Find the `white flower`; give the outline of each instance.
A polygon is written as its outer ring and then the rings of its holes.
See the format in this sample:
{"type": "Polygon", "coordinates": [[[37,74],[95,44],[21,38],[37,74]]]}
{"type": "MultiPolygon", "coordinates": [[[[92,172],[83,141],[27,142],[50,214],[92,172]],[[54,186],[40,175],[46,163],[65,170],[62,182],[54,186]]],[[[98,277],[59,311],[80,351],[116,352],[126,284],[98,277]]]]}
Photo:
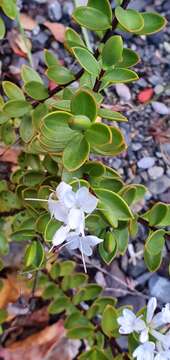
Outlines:
{"type": "Polygon", "coordinates": [[[95,209],[99,200],[93,195],[89,191],[86,187],[80,187],[77,192],[73,192],[72,187],[64,182],[61,182],[56,189],[56,195],[59,200],[53,200],[52,198],[53,194],[49,196],[48,203],[49,211],[54,218],[64,223],[65,227],[61,229],[57,230],[52,241],[54,246],[59,245],[66,240],[70,230],[75,230],[79,234],[84,235],[85,221],[85,214],[91,214],[95,209]],[[62,242],[60,237],[61,233],[64,234],[65,232],[65,238],[63,235],[62,238],[62,242]]]}
{"type": "Polygon", "coordinates": [[[133,357],[136,358],[138,359],[136,360],[152,360],[154,359],[154,355],[155,345],[153,342],[147,342],[143,344],[138,346],[133,353],[133,357]]]}
{"type": "Polygon", "coordinates": [[[139,332],[143,330],[145,328],[145,324],[143,320],[142,321],[140,317],[136,317],[136,316],[132,311],[128,309],[124,309],[123,312],[123,316],[120,316],[117,320],[119,325],[121,325],[119,331],[122,334],[129,334],[135,331],[135,332],[139,332]]]}
{"type": "Polygon", "coordinates": [[[161,312],[162,314],[162,321],[165,323],[163,324],[170,323],[170,305],[169,303],[165,305],[165,308],[164,306],[161,312]]]}
{"type": "Polygon", "coordinates": [[[103,239],[101,239],[95,236],[90,235],[84,236],[80,236],[76,233],[71,231],[67,237],[67,242],[64,246],[71,250],[75,250],[79,249],[81,253],[85,272],[87,272],[84,255],[89,256],[91,256],[93,252],[93,247],[97,245],[102,242],[103,242],[103,239]]]}
{"type": "Polygon", "coordinates": [[[154,359],[155,360],[170,360],[170,350],[168,351],[162,351],[157,354],[154,359]]]}

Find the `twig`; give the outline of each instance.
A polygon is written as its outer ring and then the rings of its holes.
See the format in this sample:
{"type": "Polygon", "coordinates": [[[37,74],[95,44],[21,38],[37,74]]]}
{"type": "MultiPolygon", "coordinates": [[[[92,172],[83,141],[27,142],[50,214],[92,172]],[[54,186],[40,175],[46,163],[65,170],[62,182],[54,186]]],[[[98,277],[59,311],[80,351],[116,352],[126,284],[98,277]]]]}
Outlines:
{"type": "MultiPolygon", "coordinates": [[[[49,95],[48,98],[49,98],[61,91],[64,88],[70,85],[74,82],[79,80],[84,73],[84,69],[81,69],[80,71],[75,74],[75,79],[63,85],[57,85],[54,89],[49,91],[49,95]]],[[[115,16],[112,22],[112,29],[107,30],[101,41],[101,43],[105,43],[113,34],[118,24],[116,17],[115,16]]],[[[123,0],[122,7],[122,8],[126,9],[126,8],[129,4],[131,0],[123,0]]],[[[100,54],[99,49],[97,49],[94,54],[94,56],[97,60],[100,54]]],[[[44,100],[40,100],[38,101],[34,101],[32,104],[33,107],[35,107],[44,100]]]]}

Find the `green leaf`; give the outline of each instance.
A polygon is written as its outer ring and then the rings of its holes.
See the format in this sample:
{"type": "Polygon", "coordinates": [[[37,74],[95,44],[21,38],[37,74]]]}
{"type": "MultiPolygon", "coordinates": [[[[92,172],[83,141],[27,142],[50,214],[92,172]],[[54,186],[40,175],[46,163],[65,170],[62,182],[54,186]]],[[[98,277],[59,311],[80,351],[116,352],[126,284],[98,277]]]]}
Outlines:
{"type": "Polygon", "coordinates": [[[108,109],[100,108],[98,111],[98,115],[103,118],[106,119],[115,121],[120,122],[126,122],[128,121],[126,117],[121,114],[121,113],[113,111],[108,109]]]}
{"type": "Polygon", "coordinates": [[[128,68],[132,66],[135,66],[140,60],[139,55],[134,51],[130,49],[126,48],[124,48],[123,50],[122,59],[123,57],[122,61],[119,62],[118,67],[124,68],[128,68]]]}
{"type": "Polygon", "coordinates": [[[109,126],[106,125],[101,123],[93,123],[90,128],[86,130],[85,135],[85,137],[92,147],[93,146],[97,146],[104,145],[112,142],[112,133],[109,127],[109,126]]]}
{"type": "Polygon", "coordinates": [[[129,220],[133,218],[133,215],[130,209],[124,200],[117,194],[111,191],[104,189],[95,189],[95,192],[100,201],[98,205],[98,207],[107,220],[113,227],[117,227],[118,223],[118,221],[122,220],[124,221],[129,220]]]}
{"type": "Polygon", "coordinates": [[[47,70],[47,75],[50,80],[52,80],[58,84],[59,84],[63,85],[71,82],[75,80],[75,77],[70,70],[62,66],[57,66],[53,65],[55,66],[50,66],[47,70]]]}
{"type": "Polygon", "coordinates": [[[160,254],[163,249],[165,241],[164,234],[165,236],[165,231],[161,229],[156,231],[150,234],[146,241],[145,248],[147,252],[153,256],[160,254]]]}
{"type": "Polygon", "coordinates": [[[34,186],[38,185],[43,181],[44,177],[44,173],[37,171],[33,170],[29,170],[25,172],[23,178],[23,184],[27,186],[34,186]]]}
{"type": "Polygon", "coordinates": [[[138,76],[137,73],[131,70],[123,68],[119,68],[117,67],[116,69],[110,70],[106,72],[102,79],[102,88],[109,84],[120,83],[126,83],[138,80],[138,76]]]}
{"type": "Polygon", "coordinates": [[[74,136],[74,137],[68,144],[64,150],[63,155],[63,161],[64,167],[70,171],[73,171],[77,169],[83,165],[87,159],[89,155],[90,149],[90,147],[87,141],[83,135],[82,134],[78,134],[74,136]],[[75,151],[76,148],[76,153],[75,151]]]}
{"type": "Polygon", "coordinates": [[[0,40],[4,38],[5,34],[6,31],[4,22],[2,18],[0,18],[0,40]]]}
{"type": "Polygon", "coordinates": [[[25,115],[22,120],[19,128],[19,131],[21,139],[26,143],[27,143],[31,140],[34,135],[34,130],[32,120],[30,116],[29,115],[25,115]]]}
{"type": "Polygon", "coordinates": [[[26,83],[31,82],[33,81],[38,82],[42,84],[43,84],[43,82],[41,78],[37,72],[33,69],[30,67],[26,65],[23,65],[21,71],[21,76],[25,84],[26,83]]]}
{"type": "Polygon", "coordinates": [[[76,47],[72,48],[73,53],[77,60],[84,69],[89,73],[97,77],[99,75],[100,67],[98,62],[95,58],[91,52],[84,48],[80,47],[76,47]]]}
{"type": "Polygon", "coordinates": [[[24,262],[26,267],[40,268],[44,260],[45,255],[43,246],[42,245],[39,241],[33,241],[31,245],[28,245],[27,249],[26,250],[24,262]]]}
{"type": "Polygon", "coordinates": [[[10,117],[6,114],[4,112],[0,111],[0,125],[4,124],[5,123],[9,120],[10,117]]]}
{"type": "Polygon", "coordinates": [[[45,60],[45,64],[46,62],[47,67],[59,65],[59,62],[55,55],[54,56],[53,52],[49,51],[50,50],[45,49],[44,54],[45,60]]]}
{"type": "Polygon", "coordinates": [[[51,242],[54,235],[61,225],[59,222],[53,219],[50,219],[50,220],[47,225],[45,229],[44,236],[45,241],[47,242],[51,242]]]}
{"type": "Polygon", "coordinates": [[[1,134],[3,142],[7,145],[12,145],[16,140],[16,135],[14,126],[13,126],[12,122],[8,121],[9,122],[4,123],[1,128],[1,134]]]}
{"type": "Polygon", "coordinates": [[[101,350],[97,348],[94,348],[90,350],[81,354],[79,358],[79,360],[108,360],[111,358],[108,358],[104,351],[101,350]]]}
{"type": "Polygon", "coordinates": [[[102,52],[102,56],[103,68],[106,69],[110,67],[115,65],[122,60],[123,46],[122,36],[116,35],[111,37],[110,37],[105,44],[102,52]]]}
{"type": "Polygon", "coordinates": [[[49,95],[48,94],[48,88],[45,87],[45,85],[39,82],[35,81],[29,81],[31,82],[27,82],[24,87],[25,92],[31,97],[36,100],[42,100],[46,99],[49,95]]]}
{"type": "Polygon", "coordinates": [[[67,332],[67,337],[71,339],[82,339],[90,337],[93,337],[94,335],[94,329],[93,329],[89,326],[79,326],[76,328],[72,329],[67,332]]]}
{"type": "Polygon", "coordinates": [[[66,320],[64,324],[65,328],[68,329],[76,328],[80,326],[90,326],[92,328],[94,327],[91,325],[89,320],[79,312],[78,311],[74,313],[69,316],[66,320]]]}
{"type": "Polygon", "coordinates": [[[8,241],[4,233],[2,232],[4,231],[0,231],[0,254],[3,255],[7,255],[9,251],[9,246],[8,241]]]}
{"type": "Polygon", "coordinates": [[[94,8],[100,11],[105,15],[106,15],[111,23],[112,20],[112,10],[109,0],[104,0],[100,1],[96,0],[88,0],[88,2],[87,6],[94,8]]]}
{"type": "Polygon", "coordinates": [[[76,115],[72,117],[71,117],[69,121],[68,122],[68,123],[71,128],[71,129],[76,130],[85,130],[91,127],[91,123],[90,119],[83,115],[76,115]]]}
{"type": "Polygon", "coordinates": [[[64,261],[60,263],[60,276],[67,276],[71,274],[75,268],[76,265],[74,261],[66,260],[68,261],[64,261]]]}
{"type": "Polygon", "coordinates": [[[66,310],[70,305],[70,301],[66,296],[62,296],[59,298],[54,300],[50,305],[48,309],[49,313],[52,314],[58,314],[66,310]]]}
{"type": "Polygon", "coordinates": [[[12,100],[16,99],[17,100],[25,100],[25,97],[21,89],[15,84],[9,81],[3,81],[2,84],[3,89],[6,95],[12,100]]]}
{"type": "Polygon", "coordinates": [[[79,34],[74,30],[71,28],[67,28],[66,32],[65,33],[65,42],[67,47],[70,48],[77,46],[80,46],[85,47],[85,43],[84,42],[81,38],[79,34]]]}
{"type": "Polygon", "coordinates": [[[117,253],[117,242],[115,237],[113,233],[109,232],[107,232],[104,239],[104,242],[99,244],[99,253],[104,262],[108,265],[112,262],[115,257],[117,253]]]}
{"type": "Polygon", "coordinates": [[[40,125],[43,118],[47,115],[48,111],[48,108],[46,104],[45,103],[41,103],[43,104],[40,104],[36,107],[32,113],[32,118],[34,127],[38,130],[40,129],[40,125]]]}
{"type": "Polygon", "coordinates": [[[6,103],[5,104],[3,108],[4,112],[9,116],[13,118],[16,117],[21,117],[26,114],[30,111],[31,111],[31,106],[27,101],[23,100],[11,100],[6,103]]]}
{"type": "Polygon", "coordinates": [[[56,285],[58,284],[50,283],[49,283],[44,290],[42,295],[43,299],[47,300],[49,299],[53,299],[54,297],[54,299],[58,298],[58,297],[63,295],[62,290],[56,285]]]}
{"type": "Polygon", "coordinates": [[[82,115],[86,116],[93,122],[94,122],[97,116],[97,104],[95,99],[91,92],[85,89],[80,89],[71,100],[71,112],[76,115],[82,115]]]}
{"type": "Polygon", "coordinates": [[[126,251],[128,246],[129,236],[128,228],[126,225],[126,227],[115,229],[114,232],[116,239],[118,248],[118,252],[123,256],[124,255],[126,251]]]}
{"type": "Polygon", "coordinates": [[[83,285],[83,284],[87,282],[88,278],[88,276],[86,274],[82,273],[74,273],[76,274],[65,276],[64,279],[62,281],[62,288],[65,292],[66,291],[70,289],[78,288],[83,285]]]}
{"type": "Polygon", "coordinates": [[[9,18],[14,19],[15,19],[15,18],[17,14],[17,8],[15,2],[12,0],[5,1],[7,0],[5,0],[1,0],[0,6],[1,6],[4,12],[9,18]]]}
{"type": "Polygon", "coordinates": [[[97,178],[103,176],[105,172],[105,168],[103,164],[99,162],[95,161],[88,161],[83,167],[83,173],[88,174],[89,176],[97,178]]]}
{"type": "Polygon", "coordinates": [[[2,309],[1,307],[0,312],[0,324],[3,324],[7,318],[8,316],[7,310],[6,309],[2,309]]]}
{"type": "Polygon", "coordinates": [[[73,19],[80,25],[95,31],[100,30],[106,30],[110,28],[111,28],[111,22],[109,18],[104,14],[100,11],[98,9],[86,6],[79,6],[81,7],[77,7],[73,13],[73,19]],[[99,20],[100,18],[100,22],[99,20]]]}
{"type": "Polygon", "coordinates": [[[139,31],[134,31],[139,35],[148,35],[153,34],[160,31],[161,30],[165,27],[167,22],[165,17],[162,16],[157,13],[151,12],[144,12],[146,13],[141,13],[142,16],[144,21],[144,27],[139,31]]]}
{"type": "Polygon", "coordinates": [[[115,10],[115,15],[120,25],[128,31],[131,32],[136,32],[141,30],[144,26],[144,21],[142,16],[140,13],[133,9],[127,9],[125,11],[122,7],[118,6],[115,10]]]}
{"type": "Polygon", "coordinates": [[[111,305],[107,305],[106,309],[104,311],[101,324],[103,332],[109,337],[112,337],[115,330],[117,330],[119,326],[117,322],[117,313],[116,309],[112,306],[111,305]]]}
{"type": "Polygon", "coordinates": [[[149,271],[154,272],[158,270],[161,264],[162,260],[162,251],[159,253],[155,255],[153,255],[146,250],[146,249],[145,247],[144,256],[144,260],[146,265],[149,270],[149,271]]]}
{"type": "Polygon", "coordinates": [[[166,217],[168,210],[168,206],[166,204],[160,203],[158,203],[154,205],[150,211],[149,218],[149,224],[152,226],[156,226],[160,224],[166,217]]]}
{"type": "Polygon", "coordinates": [[[87,301],[92,300],[98,297],[102,290],[101,286],[94,284],[89,284],[83,287],[74,295],[73,299],[73,303],[76,305],[83,301],[87,301]]]}

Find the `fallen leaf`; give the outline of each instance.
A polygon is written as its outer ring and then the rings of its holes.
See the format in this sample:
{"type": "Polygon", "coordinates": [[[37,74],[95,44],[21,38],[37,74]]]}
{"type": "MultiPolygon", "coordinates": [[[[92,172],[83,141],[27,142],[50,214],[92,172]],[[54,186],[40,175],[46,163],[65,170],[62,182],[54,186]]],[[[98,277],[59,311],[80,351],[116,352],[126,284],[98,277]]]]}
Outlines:
{"type": "MultiPolygon", "coordinates": [[[[39,360],[43,360],[49,356],[54,348],[54,347],[58,346],[65,335],[65,331],[62,319],[56,323],[50,326],[45,327],[42,331],[32,335],[23,340],[14,342],[13,344],[6,348],[1,347],[0,352],[0,356],[5,360],[24,360],[32,360],[34,359],[39,360]]],[[[61,358],[61,351],[60,353],[60,360],[61,358]]],[[[55,357],[56,360],[58,359],[55,357]]]]}
{"type": "Polygon", "coordinates": [[[21,151],[22,150],[16,149],[12,149],[14,148],[8,149],[3,148],[5,147],[0,147],[0,161],[3,162],[9,162],[15,164],[17,164],[18,160],[18,157],[21,151]]]}
{"type": "Polygon", "coordinates": [[[14,29],[12,29],[12,31],[8,33],[8,37],[9,43],[11,48],[15,54],[21,57],[27,58],[27,53],[29,48],[31,50],[32,45],[29,39],[26,39],[27,44],[25,44],[25,42],[22,36],[14,29]]]}
{"type": "Polygon", "coordinates": [[[139,93],[137,97],[138,101],[141,103],[145,103],[149,101],[153,96],[154,92],[152,88],[149,88],[145,89],[140,92],[139,93]]]}
{"type": "Polygon", "coordinates": [[[20,16],[20,20],[22,27],[26,30],[32,31],[37,25],[37,22],[31,18],[31,17],[24,13],[21,13],[20,16]]]}
{"type": "Polygon", "coordinates": [[[49,21],[45,21],[44,23],[44,27],[45,25],[51,32],[56,40],[62,43],[64,42],[65,37],[65,33],[66,29],[64,25],[59,23],[53,23],[49,21]]]}
{"type": "Polygon", "coordinates": [[[0,308],[4,308],[10,303],[15,303],[20,296],[21,295],[21,291],[22,289],[22,294],[27,295],[30,293],[30,289],[27,288],[25,283],[17,278],[16,274],[9,274],[6,278],[2,280],[3,282],[3,286],[0,292],[0,308]]]}

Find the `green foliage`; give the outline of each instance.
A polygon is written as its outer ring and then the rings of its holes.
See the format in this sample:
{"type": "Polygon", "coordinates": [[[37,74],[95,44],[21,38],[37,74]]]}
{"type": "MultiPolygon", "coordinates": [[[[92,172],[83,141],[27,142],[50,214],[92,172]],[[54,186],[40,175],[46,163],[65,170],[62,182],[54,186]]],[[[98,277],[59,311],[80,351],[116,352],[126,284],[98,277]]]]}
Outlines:
{"type": "MultiPolygon", "coordinates": [[[[146,212],[141,214],[136,211],[136,204],[144,198],[147,190],[143,185],[124,183],[117,171],[98,161],[106,156],[116,156],[128,148],[118,123],[129,121],[124,115],[107,107],[104,97],[108,87],[118,83],[128,83],[138,80],[138,74],[132,69],[140,60],[137,53],[125,47],[122,36],[113,34],[117,25],[119,29],[139,35],[152,34],[162,29],[167,21],[159,14],[146,12],[142,13],[127,7],[123,0],[117,0],[113,15],[109,0],[88,0],[87,6],[78,6],[73,13],[73,19],[77,24],[95,32],[100,42],[94,52],[89,50],[79,30],[66,29],[64,46],[80,71],[73,73],[71,69],[61,64],[52,52],[45,50],[44,59],[47,69],[42,77],[30,66],[24,65],[21,70],[22,89],[11,81],[2,81],[2,95],[0,99],[0,138],[4,146],[12,146],[16,141],[22,150],[18,158],[18,166],[10,175],[9,181],[0,181],[0,211],[1,215],[0,248],[0,269],[4,267],[2,259],[10,252],[10,242],[21,241],[25,251],[22,261],[22,272],[36,274],[35,279],[41,290],[42,298],[50,313],[50,323],[54,323],[59,316],[64,320],[67,334],[70,338],[85,340],[90,348],[79,356],[79,360],[123,360],[124,354],[119,354],[119,347],[116,340],[119,336],[117,319],[122,310],[116,307],[116,299],[102,295],[102,287],[92,283],[92,278],[80,271],[80,264],[75,264],[69,252],[64,262],[65,252],[61,255],[62,247],[56,246],[51,250],[54,236],[64,222],[54,219],[49,210],[48,198],[58,201],[55,190],[61,180],[71,185],[75,192],[82,186],[87,188],[99,200],[96,209],[85,217],[85,230],[88,235],[96,236],[103,240],[98,247],[98,260],[108,265],[118,256],[123,256],[126,252],[130,235],[133,239],[138,233],[138,222],[144,223],[149,230],[144,249],[144,260],[149,271],[157,271],[162,261],[165,243],[169,236],[170,214],[170,205],[159,202],[146,212]],[[49,80],[56,82],[56,87],[50,91],[49,80]],[[69,86],[77,80],[76,87],[69,86]]],[[[16,0],[0,0],[0,7],[5,14],[13,20],[17,15],[16,0]]],[[[0,323],[3,324],[7,319],[6,309],[0,309],[0,323]]],[[[132,352],[138,340],[129,335],[129,348],[132,352]]],[[[5,27],[2,19],[0,19],[0,39],[5,36],[5,27]]]]}

